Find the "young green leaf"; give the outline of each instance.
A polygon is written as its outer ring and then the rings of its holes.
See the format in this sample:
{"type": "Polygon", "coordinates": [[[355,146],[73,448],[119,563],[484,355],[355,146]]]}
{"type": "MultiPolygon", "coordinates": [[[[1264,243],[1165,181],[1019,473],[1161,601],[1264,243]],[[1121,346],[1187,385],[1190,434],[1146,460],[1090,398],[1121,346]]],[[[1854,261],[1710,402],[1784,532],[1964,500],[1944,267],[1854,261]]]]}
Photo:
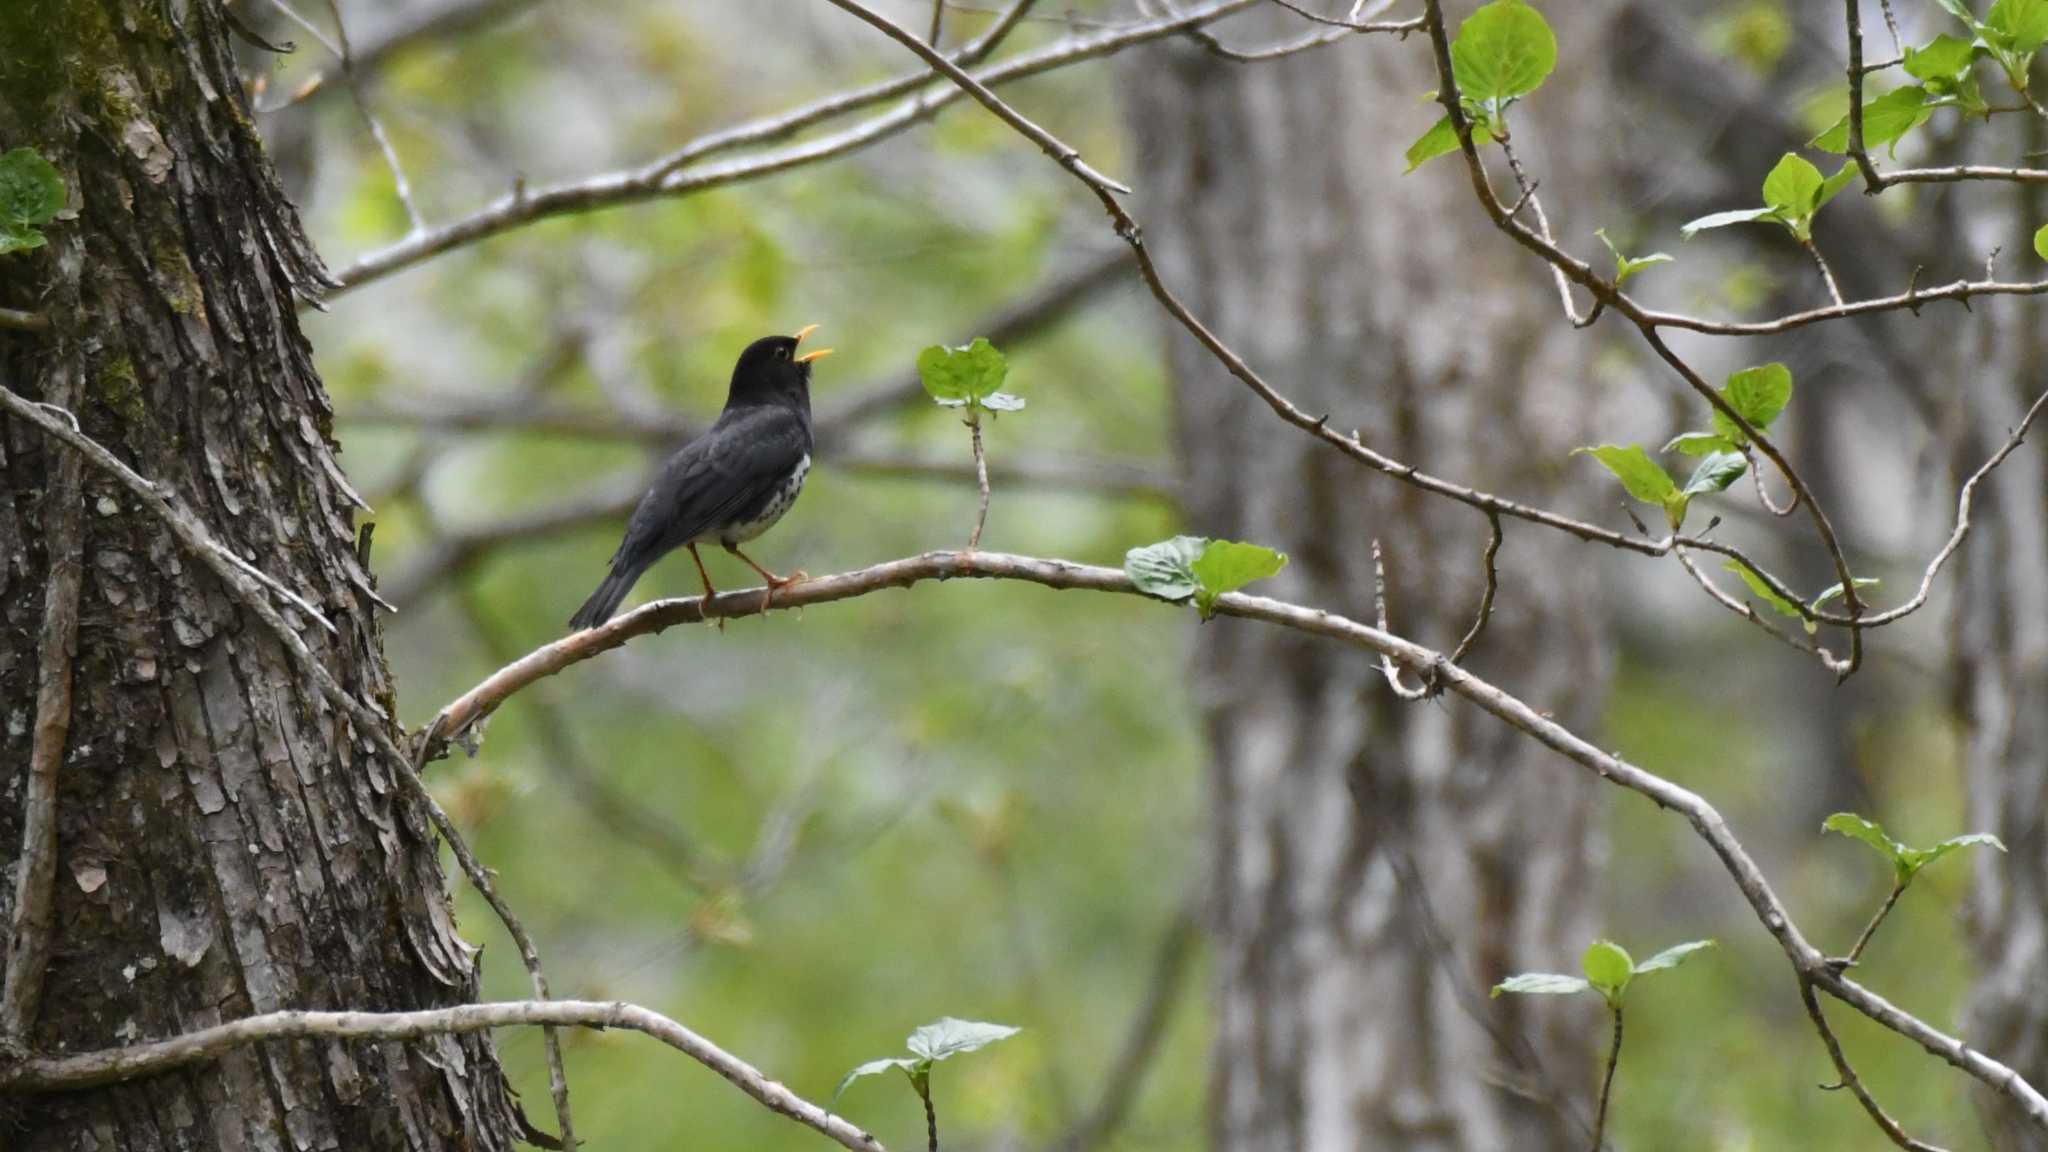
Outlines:
{"type": "Polygon", "coordinates": [[[1660,451],[1677,451],[1685,455],[1696,457],[1737,450],[1735,443],[1727,438],[1713,433],[1691,432],[1678,435],[1666,443],[1660,451]]]}
{"type": "Polygon", "coordinates": [[[1192,567],[1210,542],[1207,538],[1181,535],[1152,545],[1131,549],[1125,555],[1124,570],[1140,592],[1170,601],[1184,601],[1193,596],[1201,585],[1192,567]]]}
{"type": "Polygon", "coordinates": [[[840,1098],[851,1084],[858,1079],[887,1072],[893,1069],[900,1069],[915,1082],[915,1069],[922,1061],[906,1058],[887,1058],[864,1063],[851,1071],[838,1083],[828,1104],[828,1111],[835,1108],[840,1098]]]}
{"type": "Polygon", "coordinates": [[[1639,975],[1649,972],[1674,968],[1694,953],[1714,946],[1714,941],[1710,939],[1682,943],[1668,948],[1634,966],[1634,974],[1639,975]]]}
{"type": "MultiPolygon", "coordinates": [[[[1430,159],[1456,151],[1459,147],[1458,137],[1447,113],[1408,148],[1404,154],[1407,164],[1404,174],[1411,172],[1430,159]]],[[[1494,135],[1482,117],[1471,117],[1471,110],[1467,110],[1474,146],[1483,146],[1493,141],[1494,135]]]]}
{"type": "MultiPolygon", "coordinates": [[[[1867,150],[1885,146],[1895,154],[1894,145],[1908,133],[1928,120],[1939,105],[1924,86],[1914,85],[1895,89],[1867,102],[1864,109],[1864,145],[1867,150]]],[[[1832,153],[1843,154],[1848,151],[1850,126],[1846,113],[1837,123],[1811,140],[1809,145],[1832,153]]],[[[1844,170],[1854,175],[1851,165],[1844,170]]]]}
{"type": "Polygon", "coordinates": [[[31,227],[8,224],[0,224],[0,256],[12,252],[43,247],[47,241],[43,233],[31,227]]]}
{"type": "Polygon", "coordinates": [[[1191,567],[1198,586],[1195,595],[1198,610],[1205,619],[1212,615],[1216,601],[1221,595],[1238,590],[1255,581],[1276,575],[1288,562],[1285,554],[1257,545],[1232,541],[1216,540],[1208,543],[1191,567]]]}
{"type": "Polygon", "coordinates": [[[1975,58],[1975,48],[1972,42],[1944,33],[1923,47],[1907,47],[1904,53],[1904,68],[1908,74],[1921,81],[1955,80],[1970,68],[1975,58]]]}
{"type": "Polygon", "coordinates": [[[1582,954],[1582,969],[1588,982],[1611,1001],[1618,999],[1632,977],[1635,965],[1628,953],[1619,945],[1607,940],[1597,940],[1582,954]]]}
{"type": "MultiPolygon", "coordinates": [[[[1815,611],[1844,594],[1843,584],[1837,583],[1815,596],[1808,606],[1815,611]]],[[[1853,578],[1852,582],[1858,589],[1878,586],[1881,582],[1879,578],[1853,578]]]]}
{"type": "Polygon", "coordinates": [[[943,1060],[955,1055],[977,1050],[989,1044],[1016,1035],[1021,1029],[993,1023],[967,1021],[947,1017],[916,1029],[908,1039],[907,1046],[912,1053],[931,1061],[943,1060]]]}
{"type": "Polygon", "coordinates": [[[1985,17],[1980,32],[1987,40],[2008,51],[2023,54],[2031,54],[2048,42],[2048,0],[1997,0],[1985,17]]]}
{"type": "Polygon", "coordinates": [[[1783,217],[1790,219],[1809,217],[1815,209],[1825,181],[1823,176],[1813,164],[1794,153],[1787,152],[1766,177],[1762,189],[1765,204],[1783,217]]]}
{"type": "MultiPolygon", "coordinates": [[[[1731,375],[1720,392],[1723,399],[1753,427],[1762,432],[1784,411],[1792,395],[1793,379],[1789,369],[1782,363],[1774,362],[1742,370],[1731,375]]],[[[1747,436],[1717,408],[1710,414],[1716,433],[1739,446],[1747,441],[1747,436]]]]}
{"type": "Polygon", "coordinates": [[[1616,247],[1603,229],[1596,229],[1595,235],[1609,248],[1616,261],[1616,272],[1614,282],[1617,288],[1635,274],[1651,266],[1671,261],[1675,258],[1666,253],[1656,252],[1640,257],[1629,257],[1616,247]]]}
{"type": "Polygon", "coordinates": [[[1592,986],[1584,979],[1569,975],[1546,973],[1527,973],[1511,976],[1494,986],[1490,995],[1496,998],[1504,993],[1521,994],[1574,994],[1589,990],[1592,986]]]}
{"type": "Polygon", "coordinates": [[[1731,557],[1723,565],[1725,570],[1736,573],[1753,594],[1761,599],[1783,616],[1803,619],[1803,615],[1796,604],[1777,593],[1758,575],[1745,564],[1731,557]]]}
{"type": "Polygon", "coordinates": [[[1694,219],[1681,226],[1681,236],[1687,240],[1700,231],[1724,227],[1736,224],[1761,221],[1775,221],[1776,217],[1773,208],[1760,208],[1732,210],[1713,213],[1694,219]]]}
{"type": "Polygon", "coordinates": [[[1741,453],[1732,451],[1717,452],[1702,459],[1682,491],[1683,495],[1689,498],[1701,494],[1723,491],[1742,475],[1747,467],[1747,460],[1741,453]]]}
{"type": "Polygon", "coordinates": [[[1882,855],[1896,866],[1900,865],[1906,847],[1889,837],[1877,823],[1868,820],[1855,813],[1838,812],[1827,817],[1823,824],[1824,831],[1834,832],[1864,842],[1882,855]]]}
{"type": "Polygon", "coordinates": [[[65,184],[59,171],[32,148],[18,147],[0,155],[0,224],[16,226],[12,231],[34,228],[50,221],[64,208],[66,196],[65,184]]]}
{"type": "Polygon", "coordinates": [[[1018,411],[1026,407],[1025,399],[1006,392],[996,391],[980,397],[979,404],[984,408],[993,412],[1018,411]]]}
{"type": "Polygon", "coordinates": [[[1935,0],[1939,5],[1961,21],[1974,32],[1979,31],[1982,26],[1973,13],[1967,0],[1935,0]]]}
{"type": "Polygon", "coordinates": [[[1007,358],[985,338],[978,337],[969,345],[958,348],[931,346],[921,352],[917,362],[922,382],[927,392],[941,405],[954,406],[985,402],[985,398],[998,393],[1007,375],[1007,358]]]}
{"type": "Polygon", "coordinates": [[[1610,445],[1576,448],[1572,455],[1585,454],[1591,455],[1618,477],[1630,495],[1641,502],[1662,506],[1678,495],[1678,489],[1668,474],[1638,445],[1610,445]]]}
{"type": "Polygon", "coordinates": [[[2048,224],[2036,231],[2033,238],[2033,245],[2036,252],[2042,259],[2048,260],[2048,224]]]}
{"type": "Polygon", "coordinates": [[[1523,0],[1493,0],[1477,9],[1461,25],[1451,51],[1454,77],[1465,97],[1496,109],[1510,101],[1535,91],[1556,67],[1557,49],[1554,35],[1544,18],[1523,0]]]}
{"type": "Polygon", "coordinates": [[[1988,833],[1975,833],[1952,837],[1926,849],[1906,848],[1901,855],[1901,862],[1909,875],[1915,874],[1922,868],[1946,855],[1963,848],[1975,846],[1989,846],[2003,853],[2007,849],[1996,836],[1988,833]]]}

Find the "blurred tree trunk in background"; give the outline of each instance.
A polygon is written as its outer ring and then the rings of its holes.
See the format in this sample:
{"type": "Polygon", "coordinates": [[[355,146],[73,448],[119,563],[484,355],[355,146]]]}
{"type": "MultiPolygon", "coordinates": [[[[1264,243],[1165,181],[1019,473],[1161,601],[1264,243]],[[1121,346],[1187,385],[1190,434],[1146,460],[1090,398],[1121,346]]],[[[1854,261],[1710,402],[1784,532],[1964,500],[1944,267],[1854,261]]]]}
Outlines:
{"type": "MultiPolygon", "coordinates": [[[[1220,619],[1202,626],[1196,683],[1210,738],[1216,1006],[1210,1127],[1213,1149],[1567,1149],[1589,1142],[1594,1013],[1487,998],[1489,984],[1512,970],[1574,968],[1595,927],[1598,837],[1592,781],[1531,742],[1457,702],[1399,703],[1360,652],[1220,619]]],[[[1425,53],[1363,38],[1274,63],[1241,65],[1187,46],[1149,54],[1125,73],[1148,238],[1170,282],[1221,336],[1302,406],[1420,468],[1545,505],[1575,503],[1567,457],[1595,404],[1594,339],[1572,330],[1542,269],[1493,230],[1475,203],[1456,156],[1404,178],[1401,145],[1434,119],[1425,53]]],[[[1281,423],[1177,327],[1171,337],[1189,532],[1277,545],[1293,558],[1273,593],[1372,619],[1374,537],[1386,548],[1393,628],[1449,651],[1470,623],[1482,588],[1486,518],[1371,472],[1281,423]]],[[[1468,663],[1577,728],[1598,720],[1605,681],[1597,589],[1580,543],[1512,525],[1503,552],[1499,611],[1468,663]]],[[[1599,107],[1600,69],[1568,63],[1553,77],[1541,123],[1516,136],[1545,189],[1587,208],[1599,198],[1602,134],[1559,130],[1599,107]]],[[[1295,38],[1313,27],[1279,14],[1231,24],[1219,32],[1236,49],[1295,38]]],[[[1552,6],[1561,44],[1598,44],[1599,6],[1552,6]]]]}
{"type": "MultiPolygon", "coordinates": [[[[1957,712],[1964,726],[1969,813],[1964,830],[1996,833],[2010,851],[1974,853],[1975,883],[1967,919],[1980,970],[1964,1033],[1972,1045],[1997,1056],[2036,1085],[2048,1080],[2048,705],[2048,467],[2039,426],[2028,441],[1978,490],[1958,584],[1957,625],[1952,633],[1957,674],[1957,712]]],[[[2026,408],[2048,383],[2048,339],[2036,310],[2003,301],[1971,326],[1976,342],[1954,357],[1949,375],[1958,391],[1949,410],[1960,414],[1953,468],[1959,482],[2005,442],[2026,408]]],[[[2007,1100],[1980,1088],[1975,1095],[1988,1135],[1999,1152],[2048,1152],[2048,1139],[2022,1119],[2007,1100]]],[[[1986,225],[2036,228],[2048,203],[2038,187],[2015,194],[2015,212],[1984,212],[1986,225]]],[[[2020,147],[2036,152],[2048,144],[2036,120],[2020,147]]],[[[2002,133],[1989,144],[2012,148],[2017,138],[2002,133]]]]}
{"type": "MultiPolygon", "coordinates": [[[[285,649],[124,490],[30,424],[0,416],[0,689],[4,898],[11,919],[40,674],[64,642],[44,643],[46,604],[78,596],[70,699],[43,716],[70,721],[60,768],[54,922],[46,984],[22,1041],[45,1053],[108,1047],[280,1008],[416,1009],[474,999],[475,953],[456,936],[434,842],[421,809],[307,682],[285,649]]],[[[340,633],[295,620],[340,683],[388,711],[393,706],[368,580],[351,536],[351,495],[333,456],[328,404],[295,317],[294,290],[316,290],[322,274],[261,149],[231,61],[224,11],[215,0],[118,5],[78,0],[14,0],[0,7],[0,142],[37,147],[66,174],[76,218],[51,224],[47,249],[0,258],[0,304],[47,313],[49,332],[0,334],[0,381],[76,413],[84,432],[112,449],[226,543],[322,609],[340,633]]],[[[517,1118],[489,1039],[477,1035],[407,1044],[277,1043],[137,1083],[27,1100],[0,1122],[23,1149],[497,1149],[511,1145],[517,1118]]]]}

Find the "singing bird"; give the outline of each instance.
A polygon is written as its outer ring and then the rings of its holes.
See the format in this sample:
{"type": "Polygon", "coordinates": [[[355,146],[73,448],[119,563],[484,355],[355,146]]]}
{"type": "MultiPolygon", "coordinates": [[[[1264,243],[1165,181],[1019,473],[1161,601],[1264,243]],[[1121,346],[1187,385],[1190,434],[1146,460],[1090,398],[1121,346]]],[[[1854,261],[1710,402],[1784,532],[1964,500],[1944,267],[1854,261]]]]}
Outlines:
{"type": "Polygon", "coordinates": [[[662,557],[680,547],[689,548],[708,597],[716,594],[696,548],[715,541],[759,573],[769,584],[764,606],[776,590],[804,577],[802,571],[783,578],[755,563],[739,547],[772,527],[793,505],[808,473],[814,442],[808,389],[813,363],[831,352],[827,347],[799,355],[796,348],[818,325],[813,324],[794,334],[759,338],[741,353],[732,375],[725,407],[712,427],[671,456],[631,516],[622,543],[610,561],[610,573],[569,622],[574,630],[593,628],[609,619],[643,573],[662,557]]]}

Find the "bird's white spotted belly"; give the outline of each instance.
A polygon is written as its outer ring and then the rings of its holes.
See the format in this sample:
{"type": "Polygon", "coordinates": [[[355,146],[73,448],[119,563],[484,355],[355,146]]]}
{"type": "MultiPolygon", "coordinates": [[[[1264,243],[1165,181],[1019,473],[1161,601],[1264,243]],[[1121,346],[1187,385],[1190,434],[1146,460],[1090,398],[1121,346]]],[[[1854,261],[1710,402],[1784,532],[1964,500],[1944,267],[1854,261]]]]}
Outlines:
{"type": "Polygon", "coordinates": [[[787,478],[776,489],[754,518],[748,521],[731,525],[716,534],[722,543],[735,544],[748,542],[763,534],[783,517],[794,503],[800,493],[811,463],[807,453],[799,461],[787,478]]]}

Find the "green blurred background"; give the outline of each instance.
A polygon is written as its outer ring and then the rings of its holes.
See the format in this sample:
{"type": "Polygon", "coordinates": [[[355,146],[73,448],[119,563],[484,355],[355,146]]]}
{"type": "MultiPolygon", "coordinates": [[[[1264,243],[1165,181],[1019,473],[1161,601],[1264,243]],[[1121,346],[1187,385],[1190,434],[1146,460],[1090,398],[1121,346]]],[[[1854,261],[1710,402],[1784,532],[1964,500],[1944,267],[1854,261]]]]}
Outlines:
{"type": "MultiPolygon", "coordinates": [[[[1208,1031],[1202,950],[1179,932],[1207,868],[1201,717],[1187,685],[1194,617],[1129,600],[994,583],[935,586],[646,639],[540,685],[494,717],[478,755],[436,765],[431,780],[536,936],[558,997],[631,999],[670,1014],[816,1100],[857,1062],[898,1053],[910,1028],[945,1014],[1022,1026],[1018,1038],[940,1067],[934,1086],[950,1148],[1053,1148],[1097,1105],[1104,1077],[1166,970],[1171,1017],[1133,1106],[1101,1148],[1183,1150],[1203,1143],[1208,1031]]],[[[377,508],[376,569],[405,595],[386,631],[406,722],[415,725],[512,656],[549,641],[602,573],[622,520],[598,514],[491,538],[518,519],[631,488],[660,446],[630,437],[446,426],[419,413],[550,409],[710,418],[741,345],[815,321],[836,352],[815,377],[820,410],[905,376],[921,347],[976,336],[1008,305],[1100,258],[1109,236],[1069,178],[979,110],[963,108],[847,159],[703,194],[552,221],[468,248],[340,297],[308,325],[339,414],[345,466],[377,508]]],[[[384,61],[368,91],[430,221],[447,220],[507,191],[639,162],[693,136],[901,69],[900,54],[807,5],[611,0],[507,5],[479,27],[413,42],[384,61]]],[[[1780,956],[1705,847],[1677,820],[1618,790],[1607,797],[1606,931],[1641,955],[1682,939],[1716,937],[1723,947],[1647,988],[1633,1011],[1614,1124],[1624,1146],[1668,1150],[1879,1146],[1881,1138],[1846,1097],[1813,1090],[1831,1077],[1780,956]]],[[[1811,937],[1841,951],[1883,894],[1884,872],[1860,846],[1821,836],[1797,769],[1811,733],[1762,703],[1813,671],[1700,600],[1630,602],[1603,743],[1713,799],[1772,875],[1811,937]]],[[[1005,347],[1025,410],[990,429],[991,460],[1061,465],[1077,482],[997,485],[984,547],[1104,563],[1183,527],[1158,486],[1096,483],[1102,473],[1172,478],[1170,408],[1152,301],[1121,275],[1005,347]]],[[[843,431],[844,451],[917,468],[818,466],[797,508],[752,553],[771,568],[830,572],[966,541],[976,494],[959,473],[889,474],[969,459],[957,419],[912,397],[843,431]]],[[[608,1149],[810,1147],[817,1141],[643,1036],[576,1032],[565,1037],[580,1135],[608,1149]]],[[[1877,673],[1849,701],[1858,805],[1921,842],[1961,829],[1954,737],[1934,675],[1909,667],[1877,673]]],[[[329,91],[264,118],[321,248],[337,267],[409,228],[389,173],[346,94],[329,91]]],[[[1962,866],[1931,869],[1866,958],[1866,981],[1937,1024],[1952,1023],[1970,978],[1955,914],[1967,876],[1962,866]]],[[[1898,1040],[1835,1014],[1862,1071],[1907,1125],[1934,1140],[1980,1146],[1961,1080],[1898,1040]]],[[[1128,153],[1109,69],[1090,65],[1008,92],[1112,173],[1128,153]]],[[[840,1107],[892,1147],[921,1147],[923,1115],[901,1082],[865,1080],[840,1107]]],[[[1776,61],[1775,6],[1747,3],[1699,14],[1733,69],[1776,61]]],[[[458,893],[465,933],[486,946],[487,993],[520,998],[527,983],[510,942],[466,887],[458,893]]],[[[518,1031],[499,1041],[531,1113],[548,1115],[539,1035],[518,1031]]],[[[1015,37],[1028,46],[1122,9],[1050,7],[1015,37]]],[[[634,600],[696,592],[691,566],[673,557],[642,582],[634,600]]],[[[408,6],[347,5],[361,42],[408,6]]],[[[272,103],[322,62],[304,52],[277,66],[272,103]]],[[[1420,109],[1363,146],[1399,150],[1428,117],[1420,109]]],[[[1712,290],[1726,300],[1767,272],[1739,263],[1712,290]]],[[[1641,584],[1644,561],[1600,558],[1604,576],[1641,584]]],[[[753,583],[736,561],[706,554],[721,586],[753,583]]],[[[1527,956],[1524,968],[1572,970],[1577,956],[1527,956]]],[[[948,34],[967,36],[987,18],[955,10],[948,34]]],[[[1547,1003],[1539,1011],[1598,1013],[1591,1000],[1547,1003]]],[[[926,4],[880,5],[916,25],[926,4]]]]}

